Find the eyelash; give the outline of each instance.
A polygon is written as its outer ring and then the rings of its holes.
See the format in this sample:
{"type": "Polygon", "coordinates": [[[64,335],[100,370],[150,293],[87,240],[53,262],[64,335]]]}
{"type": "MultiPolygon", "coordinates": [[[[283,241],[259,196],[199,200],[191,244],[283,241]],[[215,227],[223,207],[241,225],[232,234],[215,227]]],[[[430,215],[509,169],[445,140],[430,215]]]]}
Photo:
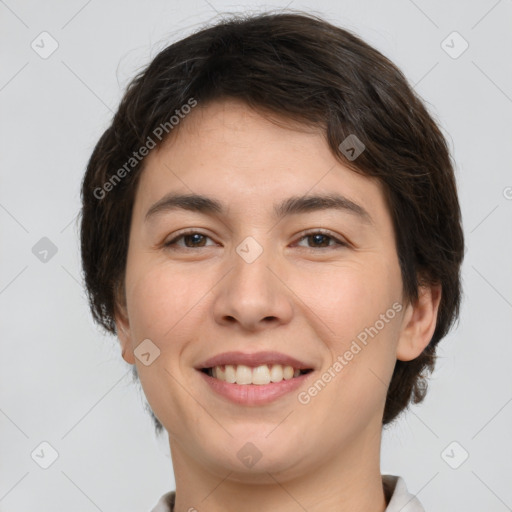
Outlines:
{"type": "MultiPolygon", "coordinates": [[[[323,249],[334,249],[342,247],[347,247],[350,245],[343,241],[338,239],[328,232],[323,230],[317,230],[305,234],[298,240],[299,242],[315,235],[322,235],[335,241],[338,247],[334,246],[320,247],[306,247],[306,249],[314,250],[323,249]]],[[[189,230],[184,232],[183,232],[168,242],[164,243],[164,247],[168,248],[173,249],[173,246],[176,246],[176,242],[181,239],[188,235],[192,235],[197,234],[207,238],[211,238],[207,235],[198,231],[194,230],[189,230]]],[[[179,247],[182,249],[195,249],[192,247],[179,247]]],[[[199,249],[203,247],[197,247],[199,249]]]]}

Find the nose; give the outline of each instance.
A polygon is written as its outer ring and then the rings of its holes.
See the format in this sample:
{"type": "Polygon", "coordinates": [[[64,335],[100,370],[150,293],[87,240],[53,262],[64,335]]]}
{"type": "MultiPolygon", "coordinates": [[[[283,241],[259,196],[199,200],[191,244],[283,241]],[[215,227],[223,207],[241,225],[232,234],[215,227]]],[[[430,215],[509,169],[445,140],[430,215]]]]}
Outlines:
{"type": "MultiPolygon", "coordinates": [[[[213,315],[217,323],[226,326],[236,326],[241,330],[256,332],[271,327],[276,327],[290,322],[293,314],[293,294],[286,284],[286,276],[283,268],[284,262],[280,262],[270,248],[264,249],[256,259],[252,260],[242,248],[238,251],[234,251],[230,261],[231,269],[214,290],[216,294],[213,304],[213,315]]],[[[249,253],[255,248],[249,247],[249,253]]]]}

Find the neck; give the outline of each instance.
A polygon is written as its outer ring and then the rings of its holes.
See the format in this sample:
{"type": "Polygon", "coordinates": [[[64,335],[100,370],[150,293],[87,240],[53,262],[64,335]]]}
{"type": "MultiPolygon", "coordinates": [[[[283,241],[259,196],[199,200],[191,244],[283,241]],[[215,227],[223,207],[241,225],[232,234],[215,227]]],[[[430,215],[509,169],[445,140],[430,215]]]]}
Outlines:
{"type": "Polygon", "coordinates": [[[181,445],[169,437],[176,483],[176,493],[175,512],[186,512],[204,510],[211,512],[223,512],[227,510],[243,510],[247,512],[258,512],[262,510],[272,510],[276,512],[296,512],[301,509],[311,512],[384,512],[387,506],[380,470],[380,435],[362,439],[345,450],[335,454],[330,460],[323,460],[315,466],[311,465],[301,473],[275,472],[262,470],[254,474],[254,480],[248,483],[246,475],[238,475],[234,469],[208,467],[183,450],[181,445]]]}

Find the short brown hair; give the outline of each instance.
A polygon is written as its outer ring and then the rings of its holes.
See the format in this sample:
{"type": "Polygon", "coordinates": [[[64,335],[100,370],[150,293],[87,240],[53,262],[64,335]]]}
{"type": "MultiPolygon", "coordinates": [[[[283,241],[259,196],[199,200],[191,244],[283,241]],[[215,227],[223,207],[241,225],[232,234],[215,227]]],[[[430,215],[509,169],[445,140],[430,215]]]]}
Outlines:
{"type": "MultiPolygon", "coordinates": [[[[116,334],[114,315],[124,282],[132,208],[138,183],[145,161],[135,162],[127,171],[126,162],[151,139],[157,147],[166,139],[155,137],[157,127],[168,126],[170,117],[192,99],[203,104],[216,100],[236,98],[261,111],[322,129],[332,153],[345,165],[356,172],[377,178],[384,186],[387,203],[392,217],[405,297],[410,302],[417,300],[419,285],[441,284],[442,292],[435,331],[429,344],[418,358],[410,361],[397,361],[388,391],[382,423],[387,425],[412,402],[421,403],[426,393],[426,373],[434,369],[436,347],[458,317],[461,297],[460,269],[465,249],[454,172],[446,141],[437,125],[403,75],[391,61],[352,33],[311,14],[289,12],[234,16],[197,32],[165,48],[129,85],[111,124],[98,141],[89,161],[82,186],[81,250],[85,282],[93,318],[110,333],[116,334]],[[352,134],[363,142],[365,149],[354,161],[340,150],[340,143],[352,134]]],[[[150,410],[158,433],[163,426],[150,410]]]]}

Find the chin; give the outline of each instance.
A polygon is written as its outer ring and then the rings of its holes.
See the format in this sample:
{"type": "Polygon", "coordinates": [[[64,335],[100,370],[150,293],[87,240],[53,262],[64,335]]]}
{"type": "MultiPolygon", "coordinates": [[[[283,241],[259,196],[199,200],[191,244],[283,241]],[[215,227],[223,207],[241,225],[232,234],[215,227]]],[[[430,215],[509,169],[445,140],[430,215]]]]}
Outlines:
{"type": "Polygon", "coordinates": [[[215,466],[217,473],[222,466],[223,472],[231,473],[230,479],[235,481],[251,483],[269,483],[269,473],[273,475],[281,475],[281,479],[286,480],[301,472],[300,463],[303,459],[302,450],[297,449],[301,446],[301,439],[295,439],[284,430],[278,436],[277,432],[269,434],[277,425],[273,423],[272,428],[266,428],[253,435],[242,434],[238,435],[231,431],[233,437],[225,436],[224,442],[208,443],[203,452],[208,457],[210,466],[215,466]],[[216,449],[212,451],[211,447],[215,445],[216,449]]]}

